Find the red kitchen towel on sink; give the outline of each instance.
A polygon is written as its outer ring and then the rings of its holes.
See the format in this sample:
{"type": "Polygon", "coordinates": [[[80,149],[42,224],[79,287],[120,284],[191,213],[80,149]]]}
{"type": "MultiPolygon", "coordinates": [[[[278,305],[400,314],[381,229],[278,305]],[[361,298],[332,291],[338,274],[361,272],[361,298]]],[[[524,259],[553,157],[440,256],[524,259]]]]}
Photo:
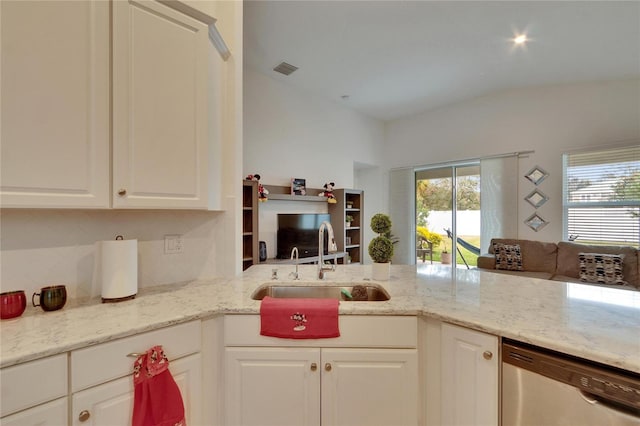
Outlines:
{"type": "Polygon", "coordinates": [[[184,405],[180,391],[168,368],[169,362],[163,351],[162,346],[154,346],[145,353],[139,356],[134,363],[134,403],[132,421],[132,426],[186,426],[184,405]]]}
{"type": "Polygon", "coordinates": [[[338,321],[338,309],[339,301],[335,299],[280,299],[267,296],[262,300],[260,309],[261,323],[261,335],[274,337],[300,339],[334,338],[340,336],[338,321]]]}

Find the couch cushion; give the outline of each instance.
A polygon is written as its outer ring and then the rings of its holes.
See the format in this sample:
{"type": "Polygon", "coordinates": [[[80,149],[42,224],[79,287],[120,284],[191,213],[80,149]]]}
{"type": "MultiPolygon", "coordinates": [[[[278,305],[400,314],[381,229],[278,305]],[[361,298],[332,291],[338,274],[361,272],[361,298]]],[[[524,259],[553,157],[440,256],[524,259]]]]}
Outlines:
{"type": "Polygon", "coordinates": [[[507,239],[500,239],[496,238],[491,240],[489,249],[489,253],[494,254],[494,243],[501,243],[511,245],[519,244],[522,257],[522,266],[524,271],[537,272],[545,272],[550,276],[554,274],[556,269],[556,259],[558,247],[555,243],[542,242],[529,240],[507,239]]]}
{"type": "Polygon", "coordinates": [[[607,284],[616,284],[620,285],[625,284],[622,271],[623,261],[623,255],[619,255],[595,253],[584,253],[580,252],[579,257],[580,273],[579,271],[580,280],[584,282],[607,284]]]}
{"type": "Polygon", "coordinates": [[[483,254],[477,257],[477,267],[480,269],[495,269],[495,256],[491,254],[483,254]]]}
{"type": "Polygon", "coordinates": [[[624,246],[611,246],[591,245],[581,244],[573,242],[558,242],[558,247],[557,266],[556,275],[571,277],[579,280],[580,265],[579,267],[579,253],[592,253],[615,254],[624,255],[623,262],[623,269],[622,273],[625,281],[635,287],[640,287],[638,272],[638,250],[632,247],[624,246]]]}
{"type": "Polygon", "coordinates": [[[512,244],[514,245],[499,243],[494,243],[493,247],[495,255],[495,269],[505,270],[520,271],[523,271],[521,250],[519,244],[512,244]]]}

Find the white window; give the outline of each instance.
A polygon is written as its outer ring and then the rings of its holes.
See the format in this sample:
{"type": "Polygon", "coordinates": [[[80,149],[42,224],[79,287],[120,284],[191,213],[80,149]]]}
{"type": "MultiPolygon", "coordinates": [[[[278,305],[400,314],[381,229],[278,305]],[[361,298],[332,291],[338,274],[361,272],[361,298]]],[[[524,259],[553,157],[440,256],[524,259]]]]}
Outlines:
{"type": "Polygon", "coordinates": [[[605,244],[620,244],[640,247],[640,145],[621,148],[564,154],[563,159],[563,182],[564,232],[565,238],[570,240],[577,239],[582,243],[605,244]]]}

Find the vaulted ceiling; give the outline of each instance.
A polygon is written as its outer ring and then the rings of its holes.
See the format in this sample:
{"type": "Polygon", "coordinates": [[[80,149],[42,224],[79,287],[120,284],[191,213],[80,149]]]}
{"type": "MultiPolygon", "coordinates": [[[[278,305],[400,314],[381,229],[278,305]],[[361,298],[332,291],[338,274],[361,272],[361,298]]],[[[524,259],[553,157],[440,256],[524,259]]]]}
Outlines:
{"type": "Polygon", "coordinates": [[[391,120],[466,99],[508,89],[542,85],[634,78],[640,77],[640,1],[301,1],[260,1],[245,1],[244,35],[245,65],[310,94],[330,99],[378,119],[391,120]],[[271,70],[283,60],[300,68],[286,77],[271,70]],[[514,36],[526,34],[529,41],[519,47],[513,43],[514,36]]]}

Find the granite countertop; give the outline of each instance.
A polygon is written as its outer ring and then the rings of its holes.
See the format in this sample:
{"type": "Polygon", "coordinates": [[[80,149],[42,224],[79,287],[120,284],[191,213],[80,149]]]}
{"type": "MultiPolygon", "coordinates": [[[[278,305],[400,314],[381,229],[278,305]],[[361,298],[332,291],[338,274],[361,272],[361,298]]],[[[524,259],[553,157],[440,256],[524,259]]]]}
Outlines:
{"type": "MultiPolygon", "coordinates": [[[[423,266],[393,265],[389,282],[378,282],[391,294],[391,300],[384,302],[340,302],[340,315],[423,315],[497,335],[522,341],[640,373],[640,292],[623,289],[557,282],[435,265],[423,266]]],[[[143,289],[134,300],[111,304],[101,304],[98,299],[76,304],[72,301],[60,311],[46,312],[30,307],[21,318],[0,321],[0,366],[3,367],[187,321],[227,314],[258,314],[260,303],[249,296],[263,283],[291,283],[287,276],[293,269],[292,265],[255,265],[236,278],[200,281],[143,289]],[[277,266],[281,278],[271,282],[271,270],[277,266]]],[[[333,282],[343,283],[370,281],[371,265],[339,265],[336,271],[327,273],[325,283],[316,280],[316,266],[300,265],[301,285],[320,285],[333,282]]]]}

